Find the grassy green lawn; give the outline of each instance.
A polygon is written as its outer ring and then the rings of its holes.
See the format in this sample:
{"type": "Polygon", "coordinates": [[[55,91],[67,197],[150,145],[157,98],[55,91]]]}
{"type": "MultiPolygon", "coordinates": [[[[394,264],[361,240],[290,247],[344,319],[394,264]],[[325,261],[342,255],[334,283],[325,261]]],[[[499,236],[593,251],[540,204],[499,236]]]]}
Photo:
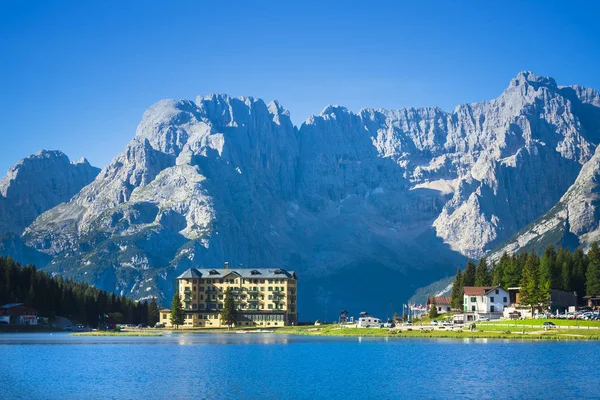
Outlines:
{"type": "Polygon", "coordinates": [[[148,332],[126,332],[104,331],[98,331],[96,332],[88,332],[72,333],[71,336],[162,336],[162,333],[148,332]]]}
{"type": "Polygon", "coordinates": [[[600,330],[577,329],[567,330],[552,329],[544,330],[541,326],[537,328],[525,328],[521,326],[502,327],[491,324],[478,324],[476,331],[456,329],[449,329],[421,330],[416,327],[411,328],[403,327],[402,331],[398,330],[379,329],[373,328],[368,329],[360,328],[341,328],[335,325],[288,327],[279,328],[274,331],[279,334],[287,334],[321,336],[336,336],[375,337],[440,338],[478,338],[530,340],[532,339],[565,340],[600,340],[600,330]]]}
{"type": "Polygon", "coordinates": [[[516,326],[521,325],[525,325],[542,326],[544,322],[552,322],[558,326],[563,326],[596,327],[600,327],[600,321],[573,320],[557,319],[529,319],[527,320],[513,320],[493,321],[478,323],[476,324],[487,325],[501,324],[514,325],[516,326]]]}

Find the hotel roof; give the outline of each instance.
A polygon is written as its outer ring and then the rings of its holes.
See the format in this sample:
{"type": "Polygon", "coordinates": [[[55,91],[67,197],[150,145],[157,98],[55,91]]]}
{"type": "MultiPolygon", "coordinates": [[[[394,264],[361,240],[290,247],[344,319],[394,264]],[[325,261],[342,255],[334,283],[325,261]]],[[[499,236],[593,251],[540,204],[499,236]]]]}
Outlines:
{"type": "Polygon", "coordinates": [[[282,268],[270,269],[235,268],[223,269],[202,269],[190,268],[181,274],[177,279],[211,278],[219,279],[231,274],[234,274],[242,278],[248,278],[252,279],[263,278],[291,278],[298,279],[294,271],[288,271],[282,268]]]}

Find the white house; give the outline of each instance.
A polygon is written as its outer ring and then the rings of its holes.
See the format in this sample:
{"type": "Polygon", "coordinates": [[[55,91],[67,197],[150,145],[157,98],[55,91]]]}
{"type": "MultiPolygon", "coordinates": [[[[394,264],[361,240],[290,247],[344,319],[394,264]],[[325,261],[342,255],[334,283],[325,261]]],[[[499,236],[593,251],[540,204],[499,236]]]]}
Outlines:
{"type": "Polygon", "coordinates": [[[509,305],[509,295],[507,291],[499,286],[489,287],[474,287],[468,286],[463,288],[464,294],[464,312],[466,321],[474,321],[482,318],[497,319],[502,317],[504,309],[509,305]]]}

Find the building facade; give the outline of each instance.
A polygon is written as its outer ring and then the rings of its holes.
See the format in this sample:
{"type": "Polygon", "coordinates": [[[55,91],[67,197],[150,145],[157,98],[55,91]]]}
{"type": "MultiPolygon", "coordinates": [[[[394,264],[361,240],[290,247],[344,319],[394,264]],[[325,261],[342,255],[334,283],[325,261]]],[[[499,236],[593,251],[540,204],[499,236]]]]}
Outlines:
{"type": "Polygon", "coordinates": [[[506,290],[499,286],[493,287],[463,287],[464,303],[464,321],[475,321],[482,318],[497,319],[502,317],[504,309],[509,305],[509,295],[506,290]]]}
{"type": "MultiPolygon", "coordinates": [[[[216,328],[225,326],[221,321],[221,312],[223,308],[227,289],[231,290],[236,309],[236,327],[248,326],[273,327],[297,324],[297,277],[294,272],[281,269],[251,269],[245,268],[229,269],[227,262],[224,269],[189,269],[177,278],[179,294],[182,300],[185,315],[183,327],[207,327],[216,328]]],[[[170,327],[170,319],[169,310],[160,310],[160,322],[170,327]]]]}
{"type": "Polygon", "coordinates": [[[536,314],[549,312],[550,313],[562,313],[566,312],[570,309],[575,309],[578,304],[577,294],[574,292],[568,292],[552,289],[550,289],[550,296],[547,308],[538,310],[534,310],[534,314],[532,315],[531,305],[520,305],[520,287],[509,287],[507,290],[509,294],[509,306],[504,309],[504,316],[509,319],[526,318],[533,318],[536,314]]]}

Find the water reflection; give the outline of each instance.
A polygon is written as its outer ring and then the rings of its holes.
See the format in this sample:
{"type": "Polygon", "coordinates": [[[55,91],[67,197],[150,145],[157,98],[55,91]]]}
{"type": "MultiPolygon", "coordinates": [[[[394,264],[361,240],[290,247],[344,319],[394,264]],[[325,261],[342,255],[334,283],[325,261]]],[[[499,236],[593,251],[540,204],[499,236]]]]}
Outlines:
{"type": "Polygon", "coordinates": [[[173,334],[179,345],[223,345],[240,344],[244,345],[253,344],[271,345],[276,344],[288,344],[294,342],[288,335],[266,334],[253,333],[245,334],[214,334],[192,333],[173,334]]]}

